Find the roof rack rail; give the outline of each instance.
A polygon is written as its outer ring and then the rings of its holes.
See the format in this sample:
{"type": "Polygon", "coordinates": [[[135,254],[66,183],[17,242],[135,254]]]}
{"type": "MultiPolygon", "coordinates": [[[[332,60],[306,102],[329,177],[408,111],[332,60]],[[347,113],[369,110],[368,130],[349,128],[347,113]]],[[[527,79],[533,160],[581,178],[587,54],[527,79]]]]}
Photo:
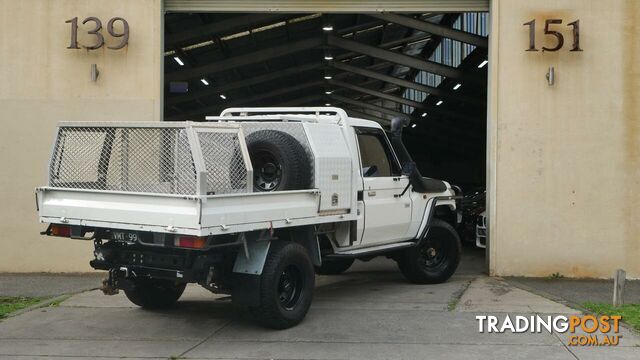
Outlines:
{"type": "Polygon", "coordinates": [[[273,120],[286,122],[287,121],[314,122],[333,122],[339,125],[345,124],[348,116],[343,109],[334,107],[248,107],[246,108],[230,108],[223,110],[220,116],[206,116],[206,121],[266,121],[273,120]]]}

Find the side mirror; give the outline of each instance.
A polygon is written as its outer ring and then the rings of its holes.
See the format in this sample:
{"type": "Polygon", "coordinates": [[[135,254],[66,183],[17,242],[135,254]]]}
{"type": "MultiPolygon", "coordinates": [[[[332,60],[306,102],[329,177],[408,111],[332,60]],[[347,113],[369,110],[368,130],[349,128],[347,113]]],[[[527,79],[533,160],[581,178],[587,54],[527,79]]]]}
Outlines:
{"type": "Polygon", "coordinates": [[[416,163],[412,161],[409,161],[404,164],[402,168],[402,175],[412,176],[416,171],[417,169],[416,163]]]}

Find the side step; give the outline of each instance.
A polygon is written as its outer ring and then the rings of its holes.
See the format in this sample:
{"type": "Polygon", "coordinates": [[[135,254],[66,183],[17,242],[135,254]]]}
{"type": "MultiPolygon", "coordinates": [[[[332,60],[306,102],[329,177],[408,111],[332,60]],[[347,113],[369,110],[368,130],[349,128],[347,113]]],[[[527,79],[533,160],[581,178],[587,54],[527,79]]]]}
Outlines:
{"type": "Polygon", "coordinates": [[[376,255],[390,252],[392,251],[410,247],[415,246],[415,242],[406,241],[408,242],[402,242],[396,243],[356,249],[337,252],[333,254],[327,255],[324,257],[329,258],[355,258],[365,256],[376,255]]]}

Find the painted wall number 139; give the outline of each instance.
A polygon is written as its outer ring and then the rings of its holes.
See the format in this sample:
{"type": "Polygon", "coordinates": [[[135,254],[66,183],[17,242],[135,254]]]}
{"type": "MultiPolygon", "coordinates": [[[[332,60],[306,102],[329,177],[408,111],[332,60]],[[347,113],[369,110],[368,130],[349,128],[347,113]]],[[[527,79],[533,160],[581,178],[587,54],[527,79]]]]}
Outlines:
{"type": "MultiPolygon", "coordinates": [[[[129,24],[124,18],[118,17],[114,17],[107,22],[107,32],[113,37],[121,39],[119,44],[112,46],[107,46],[108,49],[117,50],[123,48],[128,44],[129,36],[129,24]],[[116,32],[114,28],[114,24],[119,21],[122,22],[123,32],[116,32]]],[[[101,20],[95,17],[87,17],[82,22],[83,25],[91,21],[94,25],[93,29],[87,32],[89,35],[93,35],[95,38],[95,42],[90,45],[83,45],[84,48],[90,50],[95,50],[101,48],[105,43],[105,39],[101,32],[102,28],[102,24],[101,20]]],[[[81,49],[78,45],[78,17],[75,17],[64,22],[71,24],[71,33],[70,44],[66,49],[81,49]]]]}
{"type": "MultiPolygon", "coordinates": [[[[551,47],[542,46],[542,51],[550,51],[552,52],[557,51],[563,47],[564,43],[564,36],[558,31],[549,29],[553,25],[562,24],[563,20],[561,19],[546,19],[545,21],[544,34],[555,38],[555,46],[551,47]]],[[[572,27],[573,43],[572,47],[570,51],[583,51],[580,47],[580,43],[579,20],[576,20],[566,25],[572,27]]],[[[535,45],[535,35],[536,21],[534,19],[523,24],[525,26],[529,26],[529,48],[525,51],[539,51],[535,45]]]]}

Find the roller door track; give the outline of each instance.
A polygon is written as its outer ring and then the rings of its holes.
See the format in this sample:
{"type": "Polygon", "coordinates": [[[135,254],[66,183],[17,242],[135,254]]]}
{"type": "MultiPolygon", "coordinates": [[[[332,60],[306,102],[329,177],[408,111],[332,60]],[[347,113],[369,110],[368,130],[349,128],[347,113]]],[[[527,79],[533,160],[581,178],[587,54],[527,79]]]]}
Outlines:
{"type": "Polygon", "coordinates": [[[164,0],[164,9],[168,12],[343,12],[350,13],[385,12],[448,12],[489,11],[489,0],[411,0],[389,1],[356,0],[336,1],[311,1],[301,0],[277,1],[211,0],[164,0]]]}

